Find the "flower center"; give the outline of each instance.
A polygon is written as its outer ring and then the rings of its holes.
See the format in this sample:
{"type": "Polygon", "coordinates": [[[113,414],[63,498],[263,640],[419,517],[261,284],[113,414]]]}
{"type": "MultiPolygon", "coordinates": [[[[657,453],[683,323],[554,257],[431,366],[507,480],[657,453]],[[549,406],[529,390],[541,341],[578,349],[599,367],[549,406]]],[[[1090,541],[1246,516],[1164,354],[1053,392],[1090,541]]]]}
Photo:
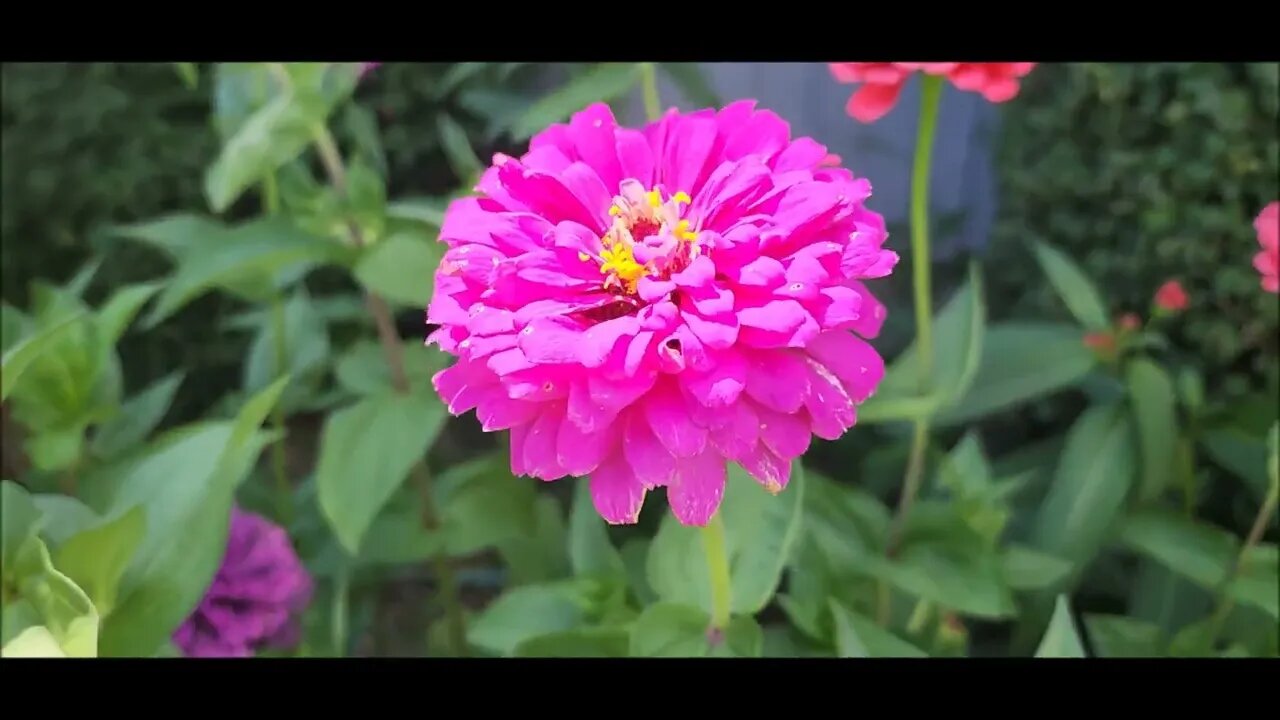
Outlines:
{"type": "Polygon", "coordinates": [[[605,279],[603,287],[630,295],[635,294],[637,283],[644,277],[669,278],[671,274],[682,270],[700,252],[696,232],[690,229],[690,221],[680,216],[691,202],[689,195],[681,190],[664,199],[660,187],[645,192],[643,185],[631,178],[622,182],[609,210],[613,223],[601,238],[602,251],[596,259],[586,253],[579,254],[583,261],[596,260],[605,279]]]}

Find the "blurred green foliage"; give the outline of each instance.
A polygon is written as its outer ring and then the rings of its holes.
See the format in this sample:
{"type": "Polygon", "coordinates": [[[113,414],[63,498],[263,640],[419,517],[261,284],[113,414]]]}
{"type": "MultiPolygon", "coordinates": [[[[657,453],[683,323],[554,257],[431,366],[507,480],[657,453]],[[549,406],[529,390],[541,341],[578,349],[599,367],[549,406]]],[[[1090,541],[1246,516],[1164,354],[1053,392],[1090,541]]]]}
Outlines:
{"type": "MultiPolygon", "coordinates": [[[[1191,307],[1169,332],[1173,346],[1202,358],[1208,388],[1234,395],[1265,385],[1278,364],[1277,307],[1274,296],[1259,292],[1257,273],[1250,263],[1258,248],[1252,222],[1264,205],[1280,196],[1280,142],[1275,129],[1280,106],[1280,66],[1276,63],[1084,63],[1042,65],[1026,79],[1024,91],[1003,110],[1001,212],[992,249],[992,267],[1029,267],[1029,244],[1047,241],[1076,259],[1112,300],[1109,313],[1136,312],[1146,318],[1155,289],[1168,278],[1179,278],[1191,297],[1191,307]]],[[[1056,311],[1053,292],[1036,273],[993,273],[989,281],[993,298],[1002,298],[1003,313],[1032,318],[1056,311]]]]}

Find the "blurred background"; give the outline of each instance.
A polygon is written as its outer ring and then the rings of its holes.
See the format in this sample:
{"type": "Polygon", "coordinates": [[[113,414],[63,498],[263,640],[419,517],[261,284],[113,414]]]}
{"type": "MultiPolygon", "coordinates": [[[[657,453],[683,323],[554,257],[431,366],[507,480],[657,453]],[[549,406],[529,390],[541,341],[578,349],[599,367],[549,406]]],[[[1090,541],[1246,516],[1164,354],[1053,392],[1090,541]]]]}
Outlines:
{"type": "MultiPolygon", "coordinates": [[[[1016,101],[997,106],[947,85],[943,99],[932,184],[937,298],[948,297],[973,256],[985,263],[989,320],[1067,317],[1027,249],[1030,241],[1047,241],[1079,261],[1112,304],[1108,311],[1148,313],[1154,290],[1168,278],[1179,278],[1193,300],[1187,313],[1166,329],[1174,352],[1197,358],[1207,393],[1248,417],[1271,418],[1279,389],[1276,298],[1257,291],[1258,276],[1246,259],[1257,243],[1248,219],[1278,195],[1276,115],[1280,104],[1280,75],[1275,64],[1087,64],[1042,65],[1030,75],[1016,101]]],[[[8,64],[3,65],[0,277],[4,302],[26,309],[35,279],[64,284],[96,257],[102,259],[84,294],[93,306],[121,285],[164,277],[171,263],[151,248],[118,239],[111,228],[176,212],[206,212],[202,175],[220,147],[212,67],[197,66],[187,75],[170,64],[8,64]]],[[[496,152],[520,154],[527,140],[512,127],[525,108],[577,69],[524,63],[385,64],[368,75],[332,125],[341,145],[363,148],[381,164],[389,198],[419,200],[441,209],[496,152]]],[[[870,205],[890,222],[890,243],[910,262],[905,224],[919,87],[914,80],[890,114],[870,126],[854,122],[843,110],[852,88],[836,83],[822,64],[707,63],[666,68],[660,88],[664,106],[692,107],[750,97],[789,120],[794,135],[812,135],[875,187],[870,205]]],[[[180,366],[188,373],[161,427],[177,426],[241,397],[257,326],[244,303],[225,293],[207,293],[150,332],[128,332],[120,343],[125,388],[144,388],[180,366]]],[[[1116,391],[1100,380],[1080,392],[1053,395],[983,421],[984,437],[1001,476],[1016,472],[1035,453],[1055,454],[1062,434],[1092,396],[1116,391]]],[[[837,479],[859,482],[878,495],[892,495],[905,461],[906,443],[884,443],[887,427],[816,445],[807,459],[837,479]]],[[[1247,527],[1259,500],[1230,469],[1230,451],[1203,469],[1210,489],[1204,514],[1230,527],[1247,527]]],[[[892,311],[880,347],[891,357],[911,338],[910,273],[900,271],[876,291],[892,311]]],[[[469,417],[452,423],[435,448],[446,465],[492,445],[469,417]]],[[[289,443],[303,448],[291,462],[310,463],[323,410],[293,414],[289,443]]],[[[5,415],[4,477],[20,477],[26,470],[19,433],[5,415]]],[[[319,273],[307,282],[312,298],[350,294],[357,289],[348,276],[319,273]]],[[[407,308],[398,315],[402,337],[422,335],[423,312],[407,308]]],[[[614,101],[619,116],[635,124],[644,116],[639,94],[614,101]]],[[[226,213],[228,219],[259,215],[257,195],[250,192],[226,213]]],[[[344,307],[317,302],[334,320],[344,307]]]]}

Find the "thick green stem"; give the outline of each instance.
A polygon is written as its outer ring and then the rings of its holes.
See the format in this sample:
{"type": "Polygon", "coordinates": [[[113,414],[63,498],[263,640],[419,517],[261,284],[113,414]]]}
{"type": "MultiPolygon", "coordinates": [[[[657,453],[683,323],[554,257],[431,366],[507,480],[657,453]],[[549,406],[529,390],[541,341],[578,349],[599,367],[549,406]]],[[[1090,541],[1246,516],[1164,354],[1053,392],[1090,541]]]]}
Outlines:
{"type": "MultiPolygon", "coordinates": [[[[921,102],[912,178],[910,216],[913,293],[916,327],[916,344],[919,393],[923,396],[932,391],[933,351],[931,269],[931,255],[928,226],[929,216],[929,188],[932,152],[942,89],[941,78],[924,74],[921,86],[921,102]]],[[[929,417],[919,417],[915,422],[908,463],[896,515],[886,547],[887,555],[892,556],[896,551],[907,517],[919,491],[923,476],[925,455],[929,434],[929,417]]],[[[886,625],[889,616],[887,604],[888,593],[882,587],[879,619],[886,625]]]]}
{"type": "Polygon", "coordinates": [[[1231,588],[1245,563],[1250,550],[1260,542],[1280,499],[1280,483],[1273,480],[1268,493],[1240,550],[1218,590],[1218,600],[1216,609],[1210,620],[1210,628],[1205,641],[1205,651],[1211,654],[1222,628],[1234,605],[1234,599],[1230,592],[1231,588]]]}
{"type": "MultiPolygon", "coordinates": [[[[283,527],[289,527],[292,519],[292,507],[291,488],[286,467],[286,442],[287,428],[283,402],[277,402],[272,409],[272,423],[280,436],[272,446],[272,459],[275,482],[277,513],[278,519],[283,527]]],[[[283,376],[287,370],[287,346],[284,302],[277,294],[271,301],[272,331],[274,343],[274,369],[277,377],[283,376]]]]}
{"type": "Polygon", "coordinates": [[[930,389],[933,357],[932,336],[931,275],[931,257],[928,227],[928,192],[930,179],[931,157],[942,87],[940,78],[928,75],[922,77],[921,106],[913,168],[910,209],[910,221],[918,370],[920,389],[924,393],[930,389]]]}
{"type": "Polygon", "coordinates": [[[341,657],[347,656],[348,634],[347,626],[349,610],[349,602],[350,571],[345,561],[335,578],[331,608],[330,629],[334,653],[341,657]]]}
{"type": "Polygon", "coordinates": [[[731,615],[731,576],[723,521],[718,511],[702,529],[702,536],[709,573],[712,607],[711,630],[723,632],[727,626],[731,615]]]}
{"type": "Polygon", "coordinates": [[[647,117],[651,121],[655,121],[661,118],[661,103],[657,83],[655,63],[645,62],[640,64],[641,80],[644,105],[647,117]]]}

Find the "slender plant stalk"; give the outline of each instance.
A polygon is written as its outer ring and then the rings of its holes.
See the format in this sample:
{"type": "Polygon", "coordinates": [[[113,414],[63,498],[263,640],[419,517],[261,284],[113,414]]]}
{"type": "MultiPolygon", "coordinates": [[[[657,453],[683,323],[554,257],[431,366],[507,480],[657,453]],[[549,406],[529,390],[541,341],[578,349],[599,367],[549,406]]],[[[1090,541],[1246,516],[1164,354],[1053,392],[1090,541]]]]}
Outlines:
{"type": "MultiPolygon", "coordinates": [[[[272,459],[276,490],[277,514],[282,526],[288,528],[292,520],[292,488],[287,474],[286,461],[286,438],[287,428],[283,402],[276,402],[272,410],[273,424],[281,435],[272,446],[272,459]]],[[[287,369],[287,346],[284,302],[278,294],[272,298],[271,307],[274,347],[274,366],[277,377],[283,376],[287,369]]]]}
{"type": "MultiPolygon", "coordinates": [[[[405,369],[402,346],[388,305],[377,293],[366,292],[366,306],[374,320],[381,347],[390,371],[393,386],[400,394],[409,394],[411,388],[405,369]]],[[[455,577],[447,557],[438,552],[433,558],[434,571],[439,584],[449,632],[450,643],[456,655],[465,656],[469,654],[466,638],[465,618],[455,577]]],[[[321,125],[314,129],[314,141],[331,183],[338,193],[345,196],[347,189],[347,173],[335,140],[327,127],[321,125]]],[[[420,493],[421,505],[421,521],[426,530],[434,532],[440,528],[439,515],[435,505],[430,474],[425,462],[420,458],[411,469],[411,478],[420,493]]],[[[348,222],[348,230],[352,243],[358,247],[365,243],[358,224],[348,222]]]]}
{"type": "Polygon", "coordinates": [[[348,631],[347,627],[350,583],[350,570],[344,562],[335,579],[331,608],[330,629],[334,652],[340,657],[346,657],[348,646],[348,631]]]}
{"type": "Polygon", "coordinates": [[[1234,606],[1234,598],[1230,595],[1230,590],[1247,560],[1248,552],[1260,542],[1280,499],[1280,483],[1273,479],[1268,493],[1240,550],[1223,581],[1217,590],[1218,600],[1215,611],[1210,620],[1210,629],[1206,638],[1205,653],[1211,653],[1224,624],[1234,606]]]}
{"type": "Polygon", "coordinates": [[[730,621],[732,596],[730,570],[723,520],[718,511],[702,529],[702,536],[709,572],[712,607],[711,626],[712,632],[723,632],[730,621]]]}
{"type": "Polygon", "coordinates": [[[643,99],[646,115],[651,122],[660,119],[661,113],[661,103],[657,83],[655,63],[645,62],[640,64],[643,99]]]}
{"type": "MultiPolygon", "coordinates": [[[[923,396],[932,390],[933,355],[931,269],[931,257],[928,227],[928,192],[930,179],[931,159],[942,87],[940,78],[923,74],[921,86],[921,105],[913,167],[910,210],[913,291],[916,328],[916,343],[919,393],[923,396]]],[[[906,521],[922,482],[929,431],[929,416],[915,419],[911,447],[901,495],[886,547],[886,554],[891,556],[896,552],[906,521]]],[[[890,593],[882,591],[879,595],[881,604],[878,615],[882,625],[887,624],[889,616],[887,604],[890,593]]]]}

